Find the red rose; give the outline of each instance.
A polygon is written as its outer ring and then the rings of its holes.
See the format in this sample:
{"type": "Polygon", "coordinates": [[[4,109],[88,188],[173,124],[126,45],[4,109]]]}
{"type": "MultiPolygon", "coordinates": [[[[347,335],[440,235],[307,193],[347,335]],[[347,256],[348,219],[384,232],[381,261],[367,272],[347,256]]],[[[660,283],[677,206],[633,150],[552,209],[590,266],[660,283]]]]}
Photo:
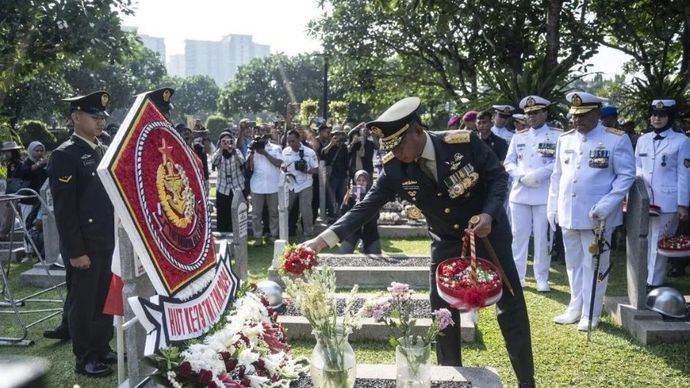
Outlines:
{"type": "Polygon", "coordinates": [[[207,386],[210,388],[218,388],[217,384],[214,382],[212,381],[207,384],[207,386]]]}
{"type": "Polygon", "coordinates": [[[213,381],[212,380],[213,376],[212,372],[208,370],[202,369],[199,373],[198,379],[201,384],[208,384],[213,381]]]}
{"type": "Polygon", "coordinates": [[[183,361],[178,367],[178,371],[177,369],[178,374],[182,377],[187,377],[191,374],[192,370],[191,364],[187,361],[183,361]]]}

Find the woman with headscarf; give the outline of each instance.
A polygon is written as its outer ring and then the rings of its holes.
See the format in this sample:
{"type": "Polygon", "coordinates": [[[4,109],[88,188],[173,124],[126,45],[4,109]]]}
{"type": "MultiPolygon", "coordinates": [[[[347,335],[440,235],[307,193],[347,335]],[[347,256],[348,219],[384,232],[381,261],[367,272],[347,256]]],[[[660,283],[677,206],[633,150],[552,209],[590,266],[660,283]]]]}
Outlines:
{"type": "MultiPolygon", "coordinates": [[[[48,176],[46,169],[48,159],[44,156],[45,152],[45,147],[40,141],[32,141],[27,148],[28,155],[26,159],[20,164],[17,173],[17,177],[23,179],[26,183],[26,187],[33,190],[37,193],[39,193],[48,176]]],[[[41,204],[37,197],[25,198],[19,201],[21,215],[26,227],[27,231],[31,229],[41,204]]],[[[33,253],[32,245],[25,241],[25,250],[27,254],[33,253]]]]}
{"type": "Polygon", "coordinates": [[[237,192],[241,196],[245,186],[245,181],[242,166],[246,163],[242,153],[236,147],[233,135],[229,131],[225,131],[220,134],[217,149],[211,158],[212,168],[218,171],[216,197],[216,206],[217,218],[216,231],[224,233],[228,233],[232,232],[232,218],[231,209],[233,197],[237,192]]]}
{"type": "MultiPolygon", "coordinates": [[[[360,239],[362,240],[362,252],[365,254],[380,254],[381,250],[377,225],[378,215],[377,216],[357,230],[352,235],[341,242],[339,253],[344,254],[353,253],[360,239]]],[[[366,170],[360,170],[355,173],[353,180],[354,184],[345,194],[341,208],[341,215],[347,212],[365,197],[372,185],[371,175],[366,170]]]]}

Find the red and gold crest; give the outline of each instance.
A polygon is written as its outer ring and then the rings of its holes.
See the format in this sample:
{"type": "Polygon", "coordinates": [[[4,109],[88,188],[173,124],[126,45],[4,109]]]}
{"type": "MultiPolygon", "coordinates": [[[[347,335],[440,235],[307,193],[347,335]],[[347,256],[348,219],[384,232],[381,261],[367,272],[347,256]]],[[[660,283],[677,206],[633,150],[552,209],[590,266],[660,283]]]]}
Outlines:
{"type": "Polygon", "coordinates": [[[132,233],[128,231],[136,251],[140,256],[150,278],[159,295],[173,296],[215,265],[215,256],[201,162],[176,131],[148,99],[141,99],[140,104],[136,110],[131,110],[126,120],[128,126],[123,139],[113,144],[117,150],[108,161],[107,172],[117,191],[115,204],[121,203],[126,211],[118,212],[125,227],[135,229],[137,238],[132,238],[132,233]]]}

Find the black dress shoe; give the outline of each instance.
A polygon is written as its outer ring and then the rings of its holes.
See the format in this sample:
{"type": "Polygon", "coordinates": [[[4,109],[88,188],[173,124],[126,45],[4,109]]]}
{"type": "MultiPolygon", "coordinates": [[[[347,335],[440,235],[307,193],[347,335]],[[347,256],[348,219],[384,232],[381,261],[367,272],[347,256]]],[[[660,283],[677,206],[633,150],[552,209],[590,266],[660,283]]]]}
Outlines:
{"type": "Polygon", "coordinates": [[[68,340],[70,339],[70,335],[68,330],[61,327],[57,327],[57,328],[51,330],[47,330],[43,332],[43,336],[46,338],[51,339],[64,340],[68,340]]]}
{"type": "Polygon", "coordinates": [[[112,368],[100,362],[96,361],[90,361],[83,364],[77,363],[75,366],[75,373],[91,377],[103,377],[111,375],[113,372],[112,368]]]}
{"type": "Polygon", "coordinates": [[[113,351],[110,351],[104,355],[100,356],[99,361],[104,364],[117,364],[118,360],[117,353],[113,351]]]}

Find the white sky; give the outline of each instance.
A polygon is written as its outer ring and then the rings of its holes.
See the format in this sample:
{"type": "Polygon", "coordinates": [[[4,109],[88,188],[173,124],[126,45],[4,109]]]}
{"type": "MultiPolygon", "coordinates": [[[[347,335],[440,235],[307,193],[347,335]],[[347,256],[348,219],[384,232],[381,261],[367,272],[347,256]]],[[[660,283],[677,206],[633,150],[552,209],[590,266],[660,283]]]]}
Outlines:
{"type": "MultiPolygon", "coordinates": [[[[281,52],[292,55],[302,52],[321,51],[321,42],[308,37],[306,30],[308,22],[324,12],[318,8],[317,0],[137,0],[134,6],[135,15],[123,17],[123,25],[137,27],[139,33],[165,38],[167,56],[184,52],[184,40],[188,39],[216,41],[229,34],[251,34],[255,43],[271,45],[271,53],[281,52]]],[[[594,65],[590,70],[604,72],[605,77],[610,77],[619,72],[627,56],[612,49],[601,47],[600,52],[590,62],[594,65]]]]}

